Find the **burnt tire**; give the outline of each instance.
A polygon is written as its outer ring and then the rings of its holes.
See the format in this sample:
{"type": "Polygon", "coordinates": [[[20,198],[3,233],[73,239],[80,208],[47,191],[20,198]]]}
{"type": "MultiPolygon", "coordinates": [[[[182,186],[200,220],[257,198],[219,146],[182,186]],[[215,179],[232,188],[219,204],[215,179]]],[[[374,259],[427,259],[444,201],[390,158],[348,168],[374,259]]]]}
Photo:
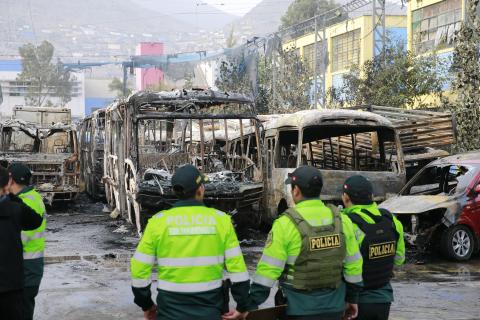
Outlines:
{"type": "Polygon", "coordinates": [[[442,236],[442,245],[443,251],[447,258],[458,261],[465,261],[470,259],[474,250],[475,244],[475,240],[473,235],[471,231],[467,226],[463,225],[455,225],[445,230],[442,236]]]}

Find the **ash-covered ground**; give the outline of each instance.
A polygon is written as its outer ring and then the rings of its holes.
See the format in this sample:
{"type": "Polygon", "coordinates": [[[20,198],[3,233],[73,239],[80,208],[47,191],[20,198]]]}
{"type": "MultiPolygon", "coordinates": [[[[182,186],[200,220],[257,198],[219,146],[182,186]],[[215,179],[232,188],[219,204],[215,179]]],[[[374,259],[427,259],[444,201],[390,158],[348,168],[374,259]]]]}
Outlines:
{"type": "MultiPolygon", "coordinates": [[[[37,300],[35,320],[64,319],[78,320],[91,319],[102,320],[113,319],[144,319],[141,309],[134,305],[130,285],[129,260],[139,239],[128,223],[122,220],[112,220],[107,212],[103,212],[103,203],[93,202],[83,195],[73,204],[52,208],[48,212],[46,244],[46,262],[45,273],[37,300]]],[[[468,262],[462,263],[450,262],[438,257],[429,257],[424,265],[409,263],[397,270],[393,284],[395,292],[395,301],[392,307],[391,319],[480,319],[480,260],[478,256],[468,262]]],[[[250,272],[254,272],[256,263],[260,257],[266,233],[247,229],[239,231],[239,236],[250,272]]],[[[265,306],[273,305],[273,292],[265,306]]]]}

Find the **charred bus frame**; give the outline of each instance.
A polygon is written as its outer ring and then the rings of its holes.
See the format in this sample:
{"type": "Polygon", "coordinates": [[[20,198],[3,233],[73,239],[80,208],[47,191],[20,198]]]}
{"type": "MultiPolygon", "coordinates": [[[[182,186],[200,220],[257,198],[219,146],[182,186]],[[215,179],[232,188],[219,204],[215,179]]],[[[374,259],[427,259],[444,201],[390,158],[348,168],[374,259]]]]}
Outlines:
{"type": "Polygon", "coordinates": [[[261,136],[261,125],[255,115],[253,104],[251,100],[241,95],[199,90],[169,92],[138,92],[127,99],[107,108],[104,168],[104,180],[107,199],[112,209],[124,215],[141,230],[147,217],[162,209],[169,208],[176,199],[171,188],[170,179],[178,166],[189,163],[197,166],[211,180],[206,185],[205,202],[222,210],[244,214],[250,214],[260,208],[263,192],[262,156],[260,144],[261,136]],[[246,146],[242,143],[240,149],[231,150],[229,140],[235,131],[242,135],[248,127],[256,138],[249,142],[255,144],[256,159],[247,159],[246,146]]]}
{"type": "Polygon", "coordinates": [[[80,128],[80,148],[81,178],[85,186],[85,190],[87,194],[96,199],[105,197],[105,190],[103,181],[104,167],[104,152],[105,130],[105,109],[100,109],[93,112],[82,121],[80,128]]]}
{"type": "Polygon", "coordinates": [[[341,204],[342,185],[346,178],[355,174],[361,174],[371,180],[374,186],[374,196],[376,201],[384,201],[388,193],[394,194],[400,190],[405,183],[405,167],[400,137],[390,121],[383,117],[369,112],[346,110],[309,110],[287,115],[278,115],[265,123],[265,135],[264,146],[266,150],[266,198],[267,219],[273,219],[279,212],[283,212],[286,208],[294,205],[291,196],[290,186],[284,184],[288,174],[300,165],[312,165],[320,169],[324,178],[321,199],[336,204],[341,204]]]}

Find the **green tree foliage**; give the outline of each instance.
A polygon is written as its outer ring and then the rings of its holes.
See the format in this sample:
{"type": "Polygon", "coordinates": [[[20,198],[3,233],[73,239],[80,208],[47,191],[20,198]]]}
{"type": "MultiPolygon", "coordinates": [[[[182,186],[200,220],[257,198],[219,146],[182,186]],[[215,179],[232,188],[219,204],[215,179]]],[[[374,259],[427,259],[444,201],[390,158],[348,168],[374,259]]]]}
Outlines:
{"type": "Polygon", "coordinates": [[[327,98],[331,107],[339,107],[366,104],[380,105],[396,107],[427,107],[431,96],[441,99],[444,86],[448,80],[448,62],[439,58],[435,54],[417,57],[411,52],[405,50],[404,46],[398,43],[387,42],[385,61],[380,54],[360,66],[353,66],[343,77],[342,86],[328,89],[327,98]]]}
{"type": "Polygon", "coordinates": [[[308,92],[311,84],[309,77],[310,73],[306,65],[294,50],[285,51],[281,50],[275,54],[276,58],[270,57],[259,57],[253,69],[257,72],[249,72],[243,55],[236,57],[232,57],[222,62],[220,66],[220,75],[216,83],[217,87],[221,90],[242,93],[254,97],[258,113],[278,113],[293,112],[309,108],[308,92]]]}
{"type": "Polygon", "coordinates": [[[321,13],[338,7],[333,0],[296,0],[288,7],[287,11],[281,19],[281,29],[287,28],[310,18],[321,13]]]}
{"type": "Polygon", "coordinates": [[[456,100],[449,106],[455,115],[457,124],[457,141],[456,148],[458,152],[480,149],[480,55],[479,51],[480,39],[480,19],[476,12],[480,0],[467,0],[466,4],[467,14],[467,20],[463,23],[461,28],[456,36],[456,44],[453,57],[452,69],[456,76],[453,87],[454,90],[457,94],[456,100]]]}
{"type": "Polygon", "coordinates": [[[29,105],[40,107],[46,105],[54,105],[48,98],[55,97],[60,98],[60,106],[64,106],[72,99],[72,90],[75,79],[69,71],[65,71],[60,61],[56,64],[52,63],[54,52],[54,46],[45,40],[38,46],[31,44],[27,44],[19,48],[19,53],[21,57],[22,65],[22,72],[18,75],[17,80],[28,83],[28,91],[25,97],[25,103],[29,105]]]}
{"type": "MultiPolygon", "coordinates": [[[[116,77],[114,77],[109,85],[109,90],[112,92],[116,92],[117,97],[124,97],[124,91],[123,93],[124,88],[123,81],[116,77]]],[[[127,88],[126,92],[126,96],[130,95],[132,91],[131,89],[127,88]]]]}

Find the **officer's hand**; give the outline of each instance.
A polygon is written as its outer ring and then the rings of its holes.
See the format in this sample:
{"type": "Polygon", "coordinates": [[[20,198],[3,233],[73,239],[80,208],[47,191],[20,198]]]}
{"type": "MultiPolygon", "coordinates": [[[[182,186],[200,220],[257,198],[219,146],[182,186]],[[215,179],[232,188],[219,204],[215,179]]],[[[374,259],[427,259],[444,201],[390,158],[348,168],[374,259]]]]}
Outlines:
{"type": "Polygon", "coordinates": [[[356,304],[347,303],[346,306],[346,311],[345,309],[343,320],[351,320],[357,318],[358,314],[358,305],[356,304]]]}
{"type": "Polygon", "coordinates": [[[144,319],[147,320],[156,320],[156,307],[158,307],[154,304],[149,310],[145,311],[144,312],[144,319]]]}
{"type": "Polygon", "coordinates": [[[230,311],[222,316],[222,320],[241,320],[246,319],[247,315],[248,317],[248,312],[241,313],[236,310],[232,310],[234,311],[230,311]]]}

